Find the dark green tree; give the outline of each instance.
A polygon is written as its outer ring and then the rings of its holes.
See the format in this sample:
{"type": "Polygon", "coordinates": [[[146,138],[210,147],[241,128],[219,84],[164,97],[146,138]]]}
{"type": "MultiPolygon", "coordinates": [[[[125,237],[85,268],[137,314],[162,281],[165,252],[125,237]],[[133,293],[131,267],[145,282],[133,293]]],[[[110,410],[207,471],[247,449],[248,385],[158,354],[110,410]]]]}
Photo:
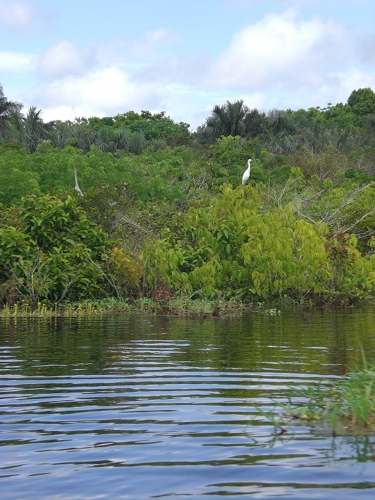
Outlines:
{"type": "Polygon", "coordinates": [[[84,211],[78,207],[70,196],[64,200],[48,195],[41,197],[30,196],[23,198],[18,213],[14,215],[14,225],[4,225],[0,230],[0,300],[9,300],[11,287],[14,287],[12,300],[23,298],[35,305],[41,298],[57,302],[65,299],[76,300],[80,298],[103,296],[104,271],[106,256],[109,247],[106,234],[93,223],[88,220],[84,211]]]}
{"type": "Polygon", "coordinates": [[[217,105],[213,108],[211,116],[207,118],[205,126],[205,133],[216,139],[222,136],[246,136],[246,124],[244,120],[249,110],[242,100],[239,100],[233,103],[227,101],[225,105],[217,105]]]}
{"type": "Polygon", "coordinates": [[[267,118],[266,114],[261,112],[255,108],[248,111],[245,117],[244,116],[244,121],[246,129],[246,134],[248,138],[253,138],[257,137],[261,135],[266,131],[267,127],[267,118]]]}
{"type": "Polygon", "coordinates": [[[37,111],[35,106],[30,107],[26,116],[21,123],[23,124],[22,131],[22,141],[24,145],[28,150],[31,154],[37,150],[38,145],[42,143],[47,137],[47,133],[46,128],[42,119],[41,114],[42,110],[37,111]]]}
{"type": "Polygon", "coordinates": [[[348,99],[348,104],[353,112],[358,115],[362,116],[370,114],[375,114],[375,94],[372,89],[368,87],[369,88],[361,88],[357,90],[353,90],[348,99]]]}
{"type": "Polygon", "coordinates": [[[21,114],[22,104],[17,102],[8,100],[4,94],[3,87],[0,83],[0,140],[13,142],[14,134],[15,130],[12,130],[12,128],[18,130],[21,119],[21,114]]]}

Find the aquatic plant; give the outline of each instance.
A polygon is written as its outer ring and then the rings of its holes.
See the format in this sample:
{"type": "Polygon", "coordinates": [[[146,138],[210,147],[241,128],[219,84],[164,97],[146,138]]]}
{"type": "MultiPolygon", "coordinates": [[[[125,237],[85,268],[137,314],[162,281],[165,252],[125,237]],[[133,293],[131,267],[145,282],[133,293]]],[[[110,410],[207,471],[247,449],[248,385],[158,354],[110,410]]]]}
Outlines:
{"type": "Polygon", "coordinates": [[[50,305],[47,303],[38,302],[35,308],[26,302],[15,303],[13,306],[5,305],[0,309],[0,317],[6,318],[13,317],[15,318],[20,317],[53,317],[62,316],[67,317],[88,316],[100,314],[104,313],[104,309],[96,306],[90,301],[83,301],[77,304],[58,305],[57,303],[50,305]]]}
{"type": "Polygon", "coordinates": [[[287,424],[291,420],[310,423],[313,427],[329,429],[332,435],[341,434],[355,434],[363,432],[375,432],[375,363],[370,363],[366,361],[364,354],[362,354],[363,360],[361,369],[349,370],[348,375],[327,385],[320,384],[303,387],[291,388],[288,397],[288,404],[278,404],[282,413],[282,418],[273,411],[267,412],[258,409],[259,413],[284,432],[287,424]]]}

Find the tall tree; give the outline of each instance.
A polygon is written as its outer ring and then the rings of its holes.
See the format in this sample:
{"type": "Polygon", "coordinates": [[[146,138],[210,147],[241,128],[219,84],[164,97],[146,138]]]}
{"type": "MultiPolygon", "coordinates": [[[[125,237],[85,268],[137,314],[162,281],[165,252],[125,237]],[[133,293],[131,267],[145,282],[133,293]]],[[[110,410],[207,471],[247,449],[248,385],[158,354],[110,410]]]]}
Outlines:
{"type": "Polygon", "coordinates": [[[6,98],[3,91],[3,87],[0,83],[0,140],[7,141],[12,140],[12,125],[17,127],[20,123],[21,119],[21,114],[22,104],[17,102],[11,101],[6,98]]]}
{"type": "Polygon", "coordinates": [[[246,125],[244,120],[249,110],[242,100],[239,100],[233,103],[227,101],[226,105],[217,105],[213,108],[211,116],[206,119],[206,128],[209,129],[214,137],[218,138],[223,135],[226,136],[246,136],[246,125]]]}
{"type": "Polygon", "coordinates": [[[38,145],[46,139],[47,135],[46,128],[43,121],[41,117],[41,110],[37,111],[35,107],[30,107],[26,116],[23,120],[23,126],[22,141],[31,154],[36,151],[38,145]]]}
{"type": "Polygon", "coordinates": [[[375,94],[371,88],[362,88],[357,90],[353,90],[348,99],[348,104],[354,113],[361,116],[369,114],[375,114],[375,94]]]}

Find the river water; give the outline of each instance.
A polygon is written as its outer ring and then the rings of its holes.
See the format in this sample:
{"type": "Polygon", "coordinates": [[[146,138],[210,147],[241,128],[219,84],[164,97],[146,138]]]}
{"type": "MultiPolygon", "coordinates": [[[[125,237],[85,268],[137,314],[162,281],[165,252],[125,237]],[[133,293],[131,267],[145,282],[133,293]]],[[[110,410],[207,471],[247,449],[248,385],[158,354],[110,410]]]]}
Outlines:
{"type": "Polygon", "coordinates": [[[277,411],[277,403],[285,401],[291,386],[304,386],[337,378],[361,360],[360,347],[364,347],[368,359],[375,359],[375,307],[339,311],[283,312],[279,315],[250,313],[240,318],[220,319],[183,319],[113,315],[96,318],[0,320],[0,498],[5,499],[190,499],[230,497],[280,499],[375,499],[375,436],[333,437],[319,430],[296,424],[288,425],[288,432],[280,436],[256,408],[277,411]]]}

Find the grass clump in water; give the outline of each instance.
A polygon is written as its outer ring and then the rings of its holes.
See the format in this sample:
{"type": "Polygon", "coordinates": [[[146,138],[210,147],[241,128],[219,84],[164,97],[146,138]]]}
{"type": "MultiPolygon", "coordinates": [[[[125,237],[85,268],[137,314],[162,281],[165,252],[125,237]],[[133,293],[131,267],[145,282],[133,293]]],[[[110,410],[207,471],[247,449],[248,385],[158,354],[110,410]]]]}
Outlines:
{"type": "Polygon", "coordinates": [[[313,426],[329,432],[334,436],[338,434],[343,435],[353,435],[366,433],[375,433],[375,363],[368,363],[363,354],[363,364],[362,368],[350,371],[347,376],[330,384],[321,384],[300,388],[292,388],[288,396],[289,403],[285,405],[280,405],[282,413],[260,411],[258,412],[278,429],[280,433],[287,432],[287,426],[291,420],[307,422],[313,426]]]}
{"type": "Polygon", "coordinates": [[[375,364],[367,362],[363,355],[363,368],[350,371],[347,376],[328,386],[321,385],[294,389],[289,398],[289,404],[283,407],[288,416],[318,424],[328,425],[334,434],[339,433],[356,433],[366,429],[375,433],[375,364]],[[293,404],[293,397],[306,399],[308,404],[298,405],[293,404]]]}

